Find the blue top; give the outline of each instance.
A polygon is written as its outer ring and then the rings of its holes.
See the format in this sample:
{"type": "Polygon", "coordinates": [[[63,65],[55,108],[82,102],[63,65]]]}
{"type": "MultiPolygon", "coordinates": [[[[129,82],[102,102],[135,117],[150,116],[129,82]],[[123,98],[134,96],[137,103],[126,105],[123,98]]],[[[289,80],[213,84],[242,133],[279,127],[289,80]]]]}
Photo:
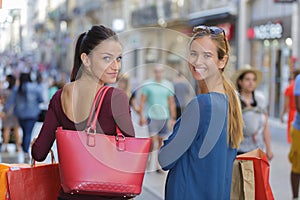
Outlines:
{"type": "Polygon", "coordinates": [[[191,100],[182,115],[177,121],[172,134],[165,142],[159,153],[159,162],[164,170],[169,170],[166,183],[165,198],[167,200],[230,200],[230,195],[233,163],[236,156],[236,149],[231,148],[228,144],[227,139],[227,131],[228,101],[226,95],[219,93],[200,94],[191,100]]]}
{"type": "Polygon", "coordinates": [[[23,85],[24,89],[24,93],[20,94],[18,91],[18,87],[14,87],[12,90],[11,94],[8,99],[7,103],[6,103],[4,108],[4,112],[6,112],[12,108],[13,106],[14,110],[14,114],[20,119],[37,119],[40,113],[40,111],[39,104],[43,102],[42,91],[42,90],[36,83],[32,83],[30,82],[23,85]]]}
{"type": "MultiPolygon", "coordinates": [[[[294,91],[294,95],[296,96],[300,96],[300,75],[297,75],[295,80],[294,91]]],[[[296,112],[296,116],[295,117],[292,126],[293,124],[293,127],[299,130],[300,130],[300,113],[298,112],[296,112]]]]}

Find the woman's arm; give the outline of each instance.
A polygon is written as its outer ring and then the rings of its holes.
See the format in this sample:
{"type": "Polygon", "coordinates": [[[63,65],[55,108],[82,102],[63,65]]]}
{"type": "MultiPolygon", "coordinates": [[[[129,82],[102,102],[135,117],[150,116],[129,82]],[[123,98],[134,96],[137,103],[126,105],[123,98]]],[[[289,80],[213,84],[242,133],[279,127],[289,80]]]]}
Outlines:
{"type": "Polygon", "coordinates": [[[171,121],[170,120],[171,125],[170,123],[172,130],[174,125],[175,124],[177,115],[176,110],[175,98],[172,94],[172,96],[169,96],[168,100],[168,104],[170,113],[170,119],[171,121]]]}
{"type": "Polygon", "coordinates": [[[269,126],[268,121],[268,116],[269,115],[265,114],[265,123],[263,133],[264,140],[266,148],[266,153],[269,160],[271,160],[273,157],[273,153],[271,149],[271,138],[269,126]]]}
{"type": "Polygon", "coordinates": [[[147,122],[146,118],[145,120],[144,111],[145,105],[147,100],[147,96],[145,94],[141,94],[140,101],[140,110],[139,114],[140,120],[140,124],[141,126],[146,124],[147,122]]]}
{"type": "Polygon", "coordinates": [[[32,145],[31,153],[33,158],[37,161],[41,161],[45,160],[55,140],[56,129],[60,126],[60,124],[57,119],[56,115],[54,111],[53,99],[52,99],[49,105],[49,107],[45,117],[45,120],[38,136],[35,140],[32,145]]]}
{"type": "Polygon", "coordinates": [[[200,116],[199,105],[197,99],[193,99],[188,105],[184,111],[180,120],[175,123],[173,131],[171,135],[164,143],[163,147],[160,149],[158,157],[161,167],[165,170],[171,169],[185,152],[187,151],[194,140],[198,130],[198,124],[200,116]]]}
{"type": "Polygon", "coordinates": [[[289,101],[290,101],[288,96],[284,96],[284,103],[282,111],[280,116],[280,120],[283,124],[284,120],[283,118],[285,113],[287,113],[289,105],[289,101]]]}

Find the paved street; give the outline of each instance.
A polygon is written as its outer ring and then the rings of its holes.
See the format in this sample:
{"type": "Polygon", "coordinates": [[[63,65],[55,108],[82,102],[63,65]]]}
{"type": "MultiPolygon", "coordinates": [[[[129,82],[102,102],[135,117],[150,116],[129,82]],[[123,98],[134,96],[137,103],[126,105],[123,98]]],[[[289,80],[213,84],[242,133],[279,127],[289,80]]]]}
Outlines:
{"type": "MultiPolygon", "coordinates": [[[[285,126],[276,120],[270,120],[270,126],[272,137],[272,148],[274,153],[274,157],[271,162],[270,179],[271,186],[276,200],[286,200],[291,199],[291,189],[289,179],[290,168],[290,164],[287,157],[289,150],[289,145],[286,141],[286,137],[285,126]]],[[[166,173],[161,174],[157,173],[152,170],[146,170],[149,171],[145,173],[144,185],[143,190],[141,195],[135,198],[137,200],[163,200],[165,177],[166,179],[166,173]]],[[[0,162],[11,163],[23,162],[23,153],[14,153],[14,146],[11,144],[9,153],[2,153],[0,158],[0,162]]],[[[40,128],[40,124],[37,124],[35,128],[35,136],[40,128]]],[[[145,133],[140,133],[140,136],[145,136],[145,133]]],[[[51,159],[47,158],[46,162],[49,162],[51,159]]]]}
{"type": "Polygon", "coordinates": [[[271,186],[273,190],[274,196],[276,200],[287,200],[292,199],[292,196],[290,182],[290,174],[291,166],[288,159],[289,148],[289,144],[287,143],[286,136],[286,127],[282,125],[279,121],[270,120],[270,129],[272,136],[272,149],[274,154],[274,158],[270,163],[271,167],[270,168],[270,180],[271,186]]]}

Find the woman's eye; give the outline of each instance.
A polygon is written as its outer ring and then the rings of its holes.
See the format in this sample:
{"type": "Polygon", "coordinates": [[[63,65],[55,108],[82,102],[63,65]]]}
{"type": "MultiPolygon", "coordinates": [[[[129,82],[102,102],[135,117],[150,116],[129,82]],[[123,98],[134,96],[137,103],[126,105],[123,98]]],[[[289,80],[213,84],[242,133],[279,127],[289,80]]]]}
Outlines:
{"type": "Polygon", "coordinates": [[[198,55],[194,52],[192,52],[191,51],[190,56],[194,57],[198,55]]]}
{"type": "Polygon", "coordinates": [[[119,62],[122,60],[122,56],[119,56],[119,58],[118,56],[116,60],[119,62]]]}
{"type": "Polygon", "coordinates": [[[207,58],[211,58],[212,56],[209,54],[204,54],[203,57],[207,59],[207,58]]]}
{"type": "Polygon", "coordinates": [[[105,56],[103,59],[108,62],[111,60],[109,56],[105,56]]]}

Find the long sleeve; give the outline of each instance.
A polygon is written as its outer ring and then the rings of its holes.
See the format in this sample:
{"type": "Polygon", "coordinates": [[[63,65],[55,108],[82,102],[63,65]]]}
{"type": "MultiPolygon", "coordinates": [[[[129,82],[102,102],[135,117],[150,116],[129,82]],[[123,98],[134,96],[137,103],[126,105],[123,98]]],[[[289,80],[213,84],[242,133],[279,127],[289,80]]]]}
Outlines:
{"type": "Polygon", "coordinates": [[[31,154],[32,152],[32,157],[37,161],[44,161],[47,156],[55,140],[55,134],[57,127],[61,125],[60,124],[57,119],[55,112],[54,105],[54,100],[52,99],[49,105],[49,107],[45,117],[45,120],[38,136],[32,147],[31,154]]]}
{"type": "Polygon", "coordinates": [[[180,119],[175,124],[173,132],[169,138],[164,143],[163,147],[161,148],[158,156],[159,162],[163,169],[166,170],[171,169],[175,165],[177,160],[188,150],[194,140],[198,130],[198,124],[200,116],[200,109],[198,104],[197,99],[193,99],[188,105],[182,115],[180,119]]]}

